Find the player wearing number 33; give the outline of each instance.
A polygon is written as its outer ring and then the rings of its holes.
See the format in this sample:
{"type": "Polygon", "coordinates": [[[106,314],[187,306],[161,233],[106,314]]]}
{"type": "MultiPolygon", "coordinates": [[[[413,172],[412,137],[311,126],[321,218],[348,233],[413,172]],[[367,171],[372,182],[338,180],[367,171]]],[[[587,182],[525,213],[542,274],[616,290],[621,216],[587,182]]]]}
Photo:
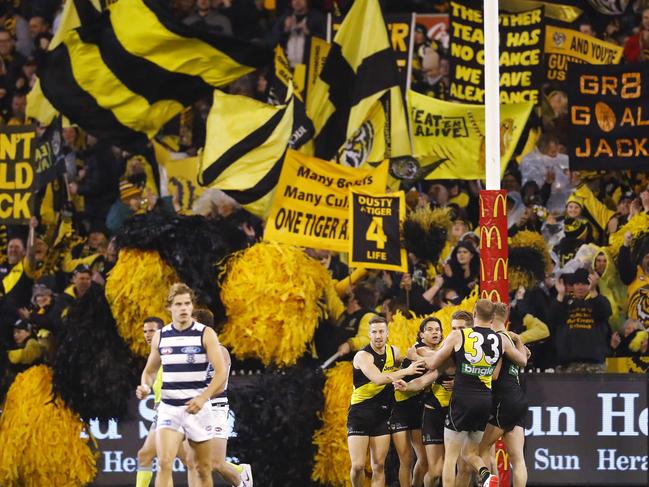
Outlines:
{"type": "Polygon", "coordinates": [[[429,369],[436,369],[453,355],[457,368],[454,387],[444,431],[445,454],[443,473],[443,487],[455,487],[455,468],[460,452],[465,461],[475,469],[482,485],[486,487],[494,487],[498,485],[498,477],[491,474],[479,454],[479,445],[491,412],[492,400],[491,387],[493,374],[497,364],[504,354],[512,363],[524,367],[527,362],[527,355],[520,340],[515,346],[510,340],[502,340],[500,335],[491,330],[491,323],[494,317],[494,304],[487,299],[480,299],[476,304],[474,312],[474,328],[470,328],[452,331],[436,354],[425,359],[429,369]]]}

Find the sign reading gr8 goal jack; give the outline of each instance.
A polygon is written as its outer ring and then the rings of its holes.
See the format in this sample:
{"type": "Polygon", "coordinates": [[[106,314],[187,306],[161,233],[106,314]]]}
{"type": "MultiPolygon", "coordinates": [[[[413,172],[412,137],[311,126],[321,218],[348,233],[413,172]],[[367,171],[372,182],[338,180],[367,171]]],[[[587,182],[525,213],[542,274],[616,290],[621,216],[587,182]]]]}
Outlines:
{"type": "Polygon", "coordinates": [[[352,229],[350,243],[350,265],[368,268],[391,270],[402,272],[407,272],[407,256],[406,251],[401,245],[401,227],[405,217],[405,199],[403,191],[393,194],[373,195],[363,192],[350,191],[352,203],[350,207],[350,220],[352,229]]]}

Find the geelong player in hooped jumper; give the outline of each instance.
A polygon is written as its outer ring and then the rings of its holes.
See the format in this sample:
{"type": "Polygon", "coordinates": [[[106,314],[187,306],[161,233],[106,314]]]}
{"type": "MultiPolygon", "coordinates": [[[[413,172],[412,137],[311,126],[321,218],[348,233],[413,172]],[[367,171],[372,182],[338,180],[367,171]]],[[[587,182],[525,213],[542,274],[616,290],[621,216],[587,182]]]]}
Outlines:
{"type": "Polygon", "coordinates": [[[177,283],[171,287],[167,300],[167,306],[173,321],[157,332],[153,339],[149,357],[136,392],[140,400],[149,394],[157,372],[162,364],[162,398],[158,409],[157,436],[156,440],[159,469],[156,479],[156,487],[173,487],[172,466],[185,435],[189,441],[202,487],[213,487],[209,441],[214,437],[212,406],[209,399],[222,390],[227,377],[227,372],[217,335],[212,329],[194,321],[192,315],[195,298],[193,291],[185,284],[177,283]],[[215,371],[210,383],[206,385],[205,379],[209,363],[215,371]]]}

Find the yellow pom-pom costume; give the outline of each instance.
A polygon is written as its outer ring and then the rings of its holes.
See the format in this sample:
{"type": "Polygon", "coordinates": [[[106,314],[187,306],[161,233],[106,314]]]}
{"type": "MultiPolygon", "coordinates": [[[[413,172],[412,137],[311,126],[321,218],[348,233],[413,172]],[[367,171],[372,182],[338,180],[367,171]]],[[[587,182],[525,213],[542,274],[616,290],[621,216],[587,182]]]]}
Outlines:
{"type": "Polygon", "coordinates": [[[224,269],[225,278],[221,286],[221,298],[227,312],[227,323],[219,339],[239,358],[258,358],[266,365],[273,363],[284,367],[293,365],[305,352],[313,337],[321,312],[317,303],[327,289],[335,294],[331,277],[321,264],[308,256],[300,248],[269,242],[262,242],[231,256],[224,269]]]}
{"type": "Polygon", "coordinates": [[[122,249],[119,253],[118,260],[115,266],[111,271],[106,283],[105,292],[117,325],[118,332],[135,354],[145,358],[149,353],[149,347],[143,337],[142,328],[143,319],[149,316],[156,316],[168,322],[170,317],[165,307],[166,300],[170,286],[179,280],[174,270],[164,262],[158,253],[154,251],[144,251],[132,249],[122,249]]]}
{"type": "Polygon", "coordinates": [[[9,390],[0,423],[0,485],[7,487],[40,487],[44,486],[75,487],[89,484],[96,475],[96,456],[88,445],[89,439],[80,437],[84,425],[79,416],[67,407],[59,397],[52,398],[52,370],[44,365],[32,367],[17,376],[9,390]]]}

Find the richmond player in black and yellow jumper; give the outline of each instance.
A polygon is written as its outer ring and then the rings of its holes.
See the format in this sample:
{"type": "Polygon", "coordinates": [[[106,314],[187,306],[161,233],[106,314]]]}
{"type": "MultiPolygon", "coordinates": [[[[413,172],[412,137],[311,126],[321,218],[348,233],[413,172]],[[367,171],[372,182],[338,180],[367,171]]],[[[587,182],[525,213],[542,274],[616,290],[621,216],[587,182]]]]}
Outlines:
{"type": "MultiPolygon", "coordinates": [[[[528,407],[527,399],[520,383],[518,365],[505,356],[496,367],[492,384],[492,412],[479,448],[480,454],[483,458],[488,458],[493,444],[502,436],[504,440],[513,470],[513,487],[524,487],[527,482],[527,470],[524,457],[524,424],[528,407]]],[[[494,318],[492,322],[492,330],[498,333],[503,341],[507,341],[514,345],[516,341],[520,341],[520,336],[507,331],[505,325],[508,313],[508,307],[503,303],[494,303],[494,318]]],[[[528,355],[530,351],[524,349],[528,355]]]]}
{"type": "MultiPolygon", "coordinates": [[[[394,395],[394,402],[389,422],[389,426],[393,442],[399,458],[399,481],[401,487],[421,486],[428,469],[425,445],[422,441],[422,420],[424,401],[423,386],[409,389],[405,387],[407,383],[418,378],[420,376],[411,376],[407,379],[396,381],[396,383],[403,383],[404,387],[400,390],[395,388],[394,395]],[[416,455],[416,461],[413,469],[413,449],[416,455]]],[[[414,360],[420,359],[427,354],[423,351],[433,350],[441,341],[442,337],[441,322],[436,317],[427,317],[420,323],[418,339],[413,348],[412,357],[408,357],[402,362],[402,368],[407,367],[411,362],[410,358],[414,360]]]]}
{"type": "Polygon", "coordinates": [[[527,356],[521,345],[515,349],[509,342],[502,342],[498,334],[492,331],[490,327],[493,316],[494,306],[489,300],[481,299],[476,304],[474,312],[474,328],[452,331],[437,353],[426,361],[428,368],[437,370],[449,357],[454,357],[456,365],[455,381],[444,431],[445,455],[443,471],[443,487],[454,487],[456,464],[461,451],[464,459],[468,463],[477,471],[481,482],[486,487],[497,487],[498,477],[490,473],[478,453],[478,447],[491,410],[491,381],[494,370],[503,353],[519,365],[526,366],[527,356]]]}
{"type": "MultiPolygon", "coordinates": [[[[422,439],[425,446],[428,468],[424,481],[426,487],[438,485],[441,479],[444,455],[444,424],[450,402],[455,370],[455,365],[449,359],[439,370],[431,371],[407,383],[401,380],[394,383],[396,389],[406,392],[411,391],[424,391],[424,405],[422,421],[422,439]]],[[[441,322],[437,318],[431,317],[423,320],[420,329],[420,339],[427,347],[417,349],[418,354],[423,357],[433,355],[443,339],[443,335],[441,322]]],[[[465,311],[457,311],[451,317],[451,330],[459,330],[473,326],[473,316],[465,311]]],[[[466,464],[462,461],[458,466],[458,478],[462,475],[466,478],[470,477],[466,464]]]]}
{"type": "Polygon", "coordinates": [[[391,383],[406,376],[416,374],[424,370],[423,361],[414,362],[406,369],[398,370],[399,352],[395,347],[387,346],[388,326],[385,318],[377,317],[370,320],[369,327],[370,344],[355,354],[353,361],[353,380],[354,388],[349,409],[347,426],[348,430],[348,444],[351,461],[351,482],[353,487],[360,487],[364,485],[364,470],[368,446],[370,450],[372,467],[372,485],[381,486],[385,484],[384,465],[389,448],[390,440],[388,428],[388,420],[393,397],[393,389],[391,383]]]}

